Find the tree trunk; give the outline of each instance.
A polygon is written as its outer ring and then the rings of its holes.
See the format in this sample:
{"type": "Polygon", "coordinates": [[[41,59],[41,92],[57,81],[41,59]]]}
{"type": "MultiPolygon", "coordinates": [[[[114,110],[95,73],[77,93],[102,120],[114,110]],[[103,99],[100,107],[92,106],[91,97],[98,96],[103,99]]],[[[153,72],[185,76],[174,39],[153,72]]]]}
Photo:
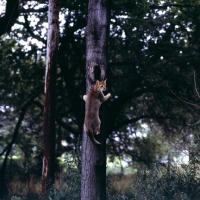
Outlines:
{"type": "Polygon", "coordinates": [[[42,182],[42,193],[46,193],[49,183],[54,182],[54,177],[55,155],[55,91],[56,81],[57,59],[57,55],[59,36],[59,20],[58,22],[59,16],[59,5],[58,0],[49,0],[48,24],[49,25],[48,29],[47,50],[46,63],[45,86],[44,109],[44,146],[43,159],[42,182]]]}
{"type": "MultiPolygon", "coordinates": [[[[87,53],[86,58],[86,93],[88,93],[90,89],[93,85],[95,83],[96,79],[101,80],[106,80],[107,62],[107,45],[109,33],[110,8],[111,2],[110,0],[90,0],[88,7],[88,18],[86,30],[86,49],[87,53]]],[[[106,200],[106,140],[107,120],[106,103],[103,103],[100,110],[101,127],[101,131],[100,135],[98,139],[103,146],[100,146],[93,144],[87,134],[83,132],[82,153],[82,169],[81,192],[81,200],[106,200]]]]}
{"type": "Polygon", "coordinates": [[[3,151],[0,156],[2,156],[5,152],[5,156],[4,159],[0,168],[0,199],[6,199],[6,195],[7,196],[9,191],[7,187],[7,185],[5,181],[6,171],[7,164],[9,157],[10,154],[12,150],[13,144],[15,144],[16,141],[18,136],[20,127],[25,115],[27,109],[33,102],[33,98],[31,99],[25,103],[25,104],[21,109],[21,114],[20,112],[19,118],[14,130],[13,136],[11,141],[3,151]]]}

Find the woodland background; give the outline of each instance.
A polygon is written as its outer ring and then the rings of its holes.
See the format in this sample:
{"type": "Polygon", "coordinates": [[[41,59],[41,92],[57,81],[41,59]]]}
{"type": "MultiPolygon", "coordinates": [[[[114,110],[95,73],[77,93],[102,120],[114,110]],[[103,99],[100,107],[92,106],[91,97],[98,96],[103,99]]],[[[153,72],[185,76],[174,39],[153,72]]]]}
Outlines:
{"type": "MultiPolygon", "coordinates": [[[[199,79],[200,45],[200,0],[159,1],[143,0],[119,0],[113,2],[111,16],[108,52],[109,58],[108,89],[112,96],[108,103],[109,124],[107,138],[107,156],[111,162],[117,159],[121,162],[127,161],[132,173],[128,175],[113,176],[113,186],[107,188],[110,193],[109,199],[123,199],[123,195],[129,199],[145,199],[142,190],[142,186],[150,191],[145,193],[147,199],[178,199],[182,194],[182,199],[198,199],[199,190],[199,150],[200,146],[199,115],[200,83],[199,79]],[[115,183],[121,180],[134,182],[131,193],[115,187],[115,183]],[[174,160],[181,156],[190,156],[187,165],[181,163],[179,167],[175,167],[174,160]],[[156,198],[152,192],[156,180],[156,187],[165,188],[166,193],[156,198]],[[124,194],[117,197],[111,196],[117,191],[124,194]],[[156,169],[161,175],[155,174],[156,169]],[[138,176],[133,172],[137,171],[138,176]]],[[[44,0],[32,1],[21,1],[18,8],[16,1],[9,0],[0,2],[1,9],[0,20],[1,29],[0,34],[0,134],[0,176],[5,178],[4,184],[9,188],[9,195],[25,196],[30,199],[36,198],[40,191],[43,148],[43,111],[47,18],[48,2],[44,0]]],[[[77,176],[76,181],[80,178],[79,174],[81,137],[83,130],[84,111],[85,107],[82,97],[85,93],[85,37],[84,32],[87,20],[87,9],[88,1],[82,0],[60,0],[60,33],[56,89],[56,161],[57,186],[60,180],[65,183],[77,176]],[[59,174],[64,174],[62,181],[59,174]]],[[[78,199],[68,194],[77,194],[78,189],[73,193],[79,184],[70,185],[61,184],[58,188],[69,195],[69,199],[78,199]]]]}

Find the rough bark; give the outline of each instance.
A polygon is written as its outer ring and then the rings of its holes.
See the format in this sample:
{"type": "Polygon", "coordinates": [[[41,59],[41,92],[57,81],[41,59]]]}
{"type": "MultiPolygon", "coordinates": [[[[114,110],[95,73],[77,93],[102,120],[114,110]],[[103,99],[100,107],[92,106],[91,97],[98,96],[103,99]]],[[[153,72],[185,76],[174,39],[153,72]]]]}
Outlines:
{"type": "Polygon", "coordinates": [[[55,91],[56,79],[57,61],[57,57],[59,34],[59,20],[58,22],[59,14],[59,7],[58,0],[49,0],[48,23],[49,27],[48,28],[47,51],[46,62],[45,87],[44,111],[44,146],[43,159],[42,182],[42,192],[45,193],[47,192],[49,182],[54,182],[54,176],[55,154],[55,91]]]}
{"type": "MultiPolygon", "coordinates": [[[[88,7],[88,20],[86,30],[86,61],[86,95],[97,79],[102,80],[106,80],[107,64],[107,45],[109,33],[110,7],[112,1],[109,0],[90,0],[88,7]]],[[[86,133],[83,133],[82,152],[82,169],[81,192],[81,200],[105,200],[106,198],[106,140],[107,120],[107,116],[106,103],[103,103],[100,110],[101,128],[101,132],[98,139],[102,145],[98,146],[92,143],[86,133]]]]}

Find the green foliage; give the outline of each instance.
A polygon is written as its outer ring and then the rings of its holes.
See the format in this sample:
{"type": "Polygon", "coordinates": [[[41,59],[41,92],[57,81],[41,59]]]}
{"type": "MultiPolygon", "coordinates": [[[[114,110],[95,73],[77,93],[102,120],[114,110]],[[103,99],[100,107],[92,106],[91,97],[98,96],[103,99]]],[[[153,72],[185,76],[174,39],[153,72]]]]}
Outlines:
{"type": "MultiPolygon", "coordinates": [[[[138,199],[145,199],[143,198],[152,199],[164,199],[162,200],[169,199],[193,199],[198,198],[199,194],[198,188],[199,178],[195,176],[192,175],[191,170],[192,166],[171,166],[169,170],[169,165],[168,168],[164,169],[156,168],[152,170],[148,170],[140,171],[138,174],[137,178],[134,182],[135,194],[135,198],[138,199]]],[[[198,166],[195,170],[199,170],[198,166]]]]}
{"type": "MultiPolygon", "coordinates": [[[[40,105],[42,101],[43,84],[44,76],[44,61],[41,57],[36,55],[37,49],[33,47],[30,51],[24,51],[22,45],[14,39],[8,36],[4,37],[1,37],[0,44],[0,55],[1,59],[0,68],[0,72],[2,75],[0,78],[0,93],[1,97],[0,102],[0,117],[1,123],[0,138],[4,138],[0,142],[1,152],[12,140],[14,131],[19,120],[22,107],[31,99],[35,99],[34,103],[29,106],[25,114],[25,116],[19,128],[16,142],[13,146],[13,148],[9,158],[9,162],[12,166],[7,177],[8,180],[19,174],[23,173],[23,179],[33,173],[41,173],[41,157],[42,117],[42,111],[40,105]],[[31,169],[30,171],[30,166],[36,166],[31,169]]],[[[2,155],[0,159],[1,164],[5,158],[2,155]]]]}
{"type": "Polygon", "coordinates": [[[64,163],[62,166],[62,171],[60,174],[59,182],[57,186],[54,184],[49,186],[51,187],[48,188],[47,195],[49,196],[50,200],[76,200],[81,198],[81,173],[80,175],[81,169],[81,165],[80,161],[81,153],[79,148],[79,151],[73,152],[72,153],[72,154],[66,156],[64,163]]]}
{"type": "MultiPolygon", "coordinates": [[[[200,170],[199,166],[189,165],[170,165],[163,167],[158,165],[151,169],[148,169],[144,166],[139,169],[137,173],[132,179],[132,183],[130,187],[126,190],[124,194],[117,193],[113,194],[111,189],[111,194],[108,194],[108,199],[111,200],[116,199],[123,200],[121,199],[137,200],[141,200],[145,199],[152,200],[158,199],[159,200],[169,200],[167,199],[176,200],[180,199],[185,200],[190,200],[199,199],[200,192],[198,188],[199,187],[200,179],[199,174],[200,170]],[[196,173],[193,173],[195,168],[196,173]]],[[[118,184],[120,185],[120,181],[118,184]]]]}
{"type": "MultiPolygon", "coordinates": [[[[179,199],[188,200],[198,199],[199,194],[198,185],[200,181],[200,170],[199,165],[168,165],[166,164],[165,168],[159,165],[155,166],[151,169],[146,168],[144,165],[139,167],[137,173],[133,175],[113,175],[109,174],[107,181],[108,194],[107,194],[108,200],[129,200],[152,199],[164,200],[170,199],[175,200],[179,199]],[[126,183],[127,187],[122,194],[122,189],[126,183]],[[119,179],[112,179],[117,176],[119,176],[119,179]],[[122,181],[123,176],[124,180],[122,181]]],[[[49,186],[48,194],[49,198],[55,200],[71,200],[80,199],[80,171],[78,167],[78,160],[80,157],[73,153],[71,158],[66,158],[66,162],[63,168],[63,172],[60,176],[59,184],[49,186]]]]}
{"type": "MultiPolygon", "coordinates": [[[[198,164],[184,165],[177,165],[167,163],[169,164],[156,164],[150,169],[143,165],[139,166],[136,173],[131,175],[126,175],[120,174],[116,175],[109,174],[107,177],[107,200],[142,200],[144,199],[151,200],[159,199],[157,200],[180,200],[178,199],[187,200],[191,200],[198,199],[200,194],[199,188],[200,178],[200,168],[198,164]]],[[[77,153],[73,153],[70,157],[66,158],[65,164],[60,175],[59,182],[50,186],[47,193],[49,200],[75,200],[80,199],[80,188],[81,178],[79,165],[80,157],[75,154],[77,153]]]]}
{"type": "MultiPolygon", "coordinates": [[[[194,103],[200,101],[194,89],[193,73],[196,69],[196,77],[197,88],[200,84],[198,67],[200,62],[199,51],[200,47],[199,38],[200,26],[199,22],[200,14],[199,0],[181,0],[176,2],[183,7],[171,6],[160,9],[153,9],[151,5],[171,4],[175,1],[151,1],[126,0],[124,1],[113,1],[110,26],[110,36],[108,48],[109,78],[109,90],[112,94],[112,98],[108,103],[109,121],[107,147],[108,154],[113,158],[117,155],[121,158],[128,157],[133,161],[142,162],[149,166],[161,159],[168,150],[167,141],[178,148],[188,147],[191,134],[195,141],[188,151],[195,161],[199,159],[199,135],[197,129],[194,133],[192,124],[194,124],[199,120],[198,107],[195,108],[196,115],[176,96],[194,103]],[[152,129],[152,133],[145,138],[136,137],[138,131],[141,131],[141,125],[145,123],[152,129]],[[158,131],[165,133],[166,137],[157,135],[158,131]]],[[[37,11],[41,2],[44,9],[47,5],[47,0],[40,0],[32,2],[22,1],[23,10],[19,19],[23,19],[14,27],[10,33],[0,38],[0,133],[0,154],[13,139],[13,133],[23,106],[29,100],[34,97],[34,103],[27,110],[19,131],[16,141],[9,156],[6,174],[7,180],[11,180],[18,174],[23,181],[28,181],[32,175],[40,176],[42,165],[42,152],[43,102],[45,66],[46,38],[43,22],[47,22],[47,11],[37,11]],[[43,43],[40,47],[36,45],[39,41],[43,43]],[[25,9],[31,9],[37,12],[29,12],[25,9]]],[[[82,134],[84,114],[84,102],[81,97],[85,92],[85,43],[84,32],[86,24],[88,1],[83,0],[73,1],[60,0],[61,13],[64,18],[60,24],[61,31],[60,35],[56,93],[56,142],[57,146],[56,155],[58,157],[72,149],[78,137],[82,134]],[[66,141],[67,147],[61,145],[61,141],[66,141]]],[[[0,158],[0,163],[4,161],[5,152],[0,158]]],[[[77,189],[73,184],[68,190],[77,189]]],[[[56,167],[58,173],[59,169],[57,162],[56,167]]],[[[75,166],[71,171],[76,170],[75,166]]],[[[51,192],[56,193],[56,189],[51,192]]]]}

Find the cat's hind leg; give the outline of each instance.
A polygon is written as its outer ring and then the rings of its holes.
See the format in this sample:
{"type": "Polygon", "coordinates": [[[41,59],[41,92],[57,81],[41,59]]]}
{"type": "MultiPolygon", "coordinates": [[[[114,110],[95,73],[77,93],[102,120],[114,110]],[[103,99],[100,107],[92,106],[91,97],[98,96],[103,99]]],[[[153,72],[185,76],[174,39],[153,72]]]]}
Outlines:
{"type": "Polygon", "coordinates": [[[100,128],[101,122],[99,118],[99,120],[97,130],[96,135],[100,134],[100,128]]]}

